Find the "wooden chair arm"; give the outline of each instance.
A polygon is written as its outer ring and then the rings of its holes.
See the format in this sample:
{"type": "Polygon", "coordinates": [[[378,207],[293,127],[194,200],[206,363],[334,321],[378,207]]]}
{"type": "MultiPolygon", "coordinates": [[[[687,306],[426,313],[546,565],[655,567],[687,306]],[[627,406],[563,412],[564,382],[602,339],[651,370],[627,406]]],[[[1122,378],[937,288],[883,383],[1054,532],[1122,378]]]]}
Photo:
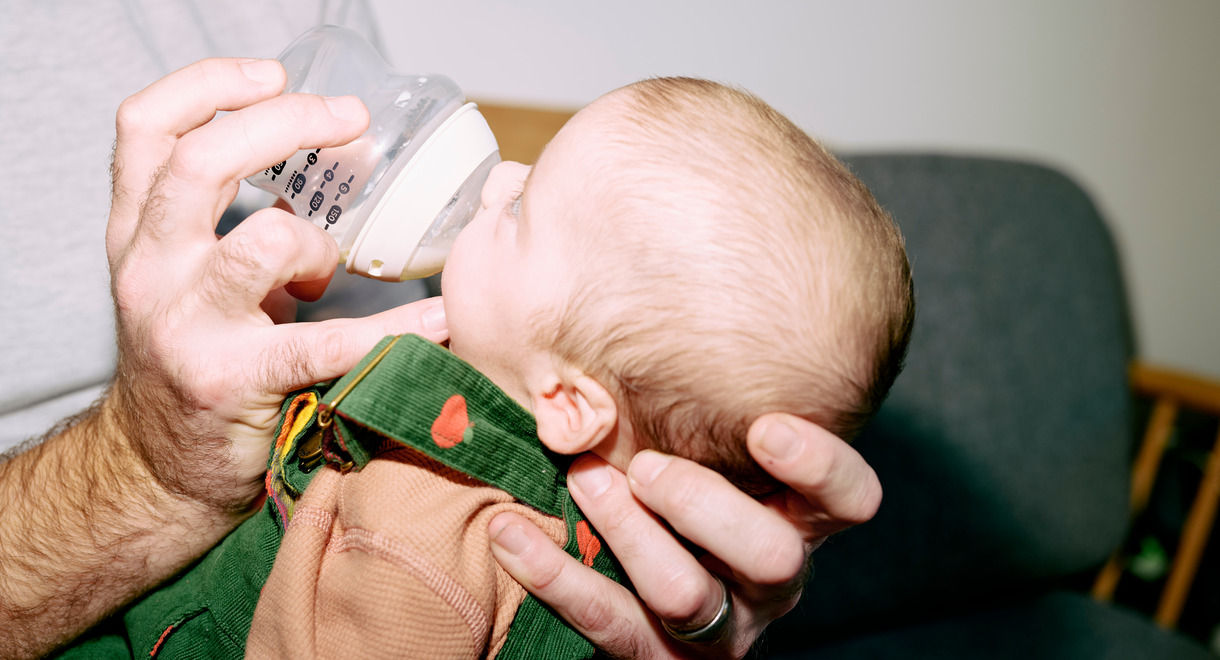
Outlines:
{"type": "Polygon", "coordinates": [[[533,164],[537,159],[543,148],[574,113],[572,110],[556,109],[546,109],[489,102],[478,102],[479,108],[496,137],[500,147],[501,158],[505,160],[533,164]]]}
{"type": "Polygon", "coordinates": [[[1137,360],[1132,362],[1128,371],[1130,384],[1134,392],[1155,399],[1166,397],[1176,401],[1180,406],[1193,409],[1213,415],[1220,416],[1220,383],[1206,378],[1180,371],[1154,366],[1137,360]]]}

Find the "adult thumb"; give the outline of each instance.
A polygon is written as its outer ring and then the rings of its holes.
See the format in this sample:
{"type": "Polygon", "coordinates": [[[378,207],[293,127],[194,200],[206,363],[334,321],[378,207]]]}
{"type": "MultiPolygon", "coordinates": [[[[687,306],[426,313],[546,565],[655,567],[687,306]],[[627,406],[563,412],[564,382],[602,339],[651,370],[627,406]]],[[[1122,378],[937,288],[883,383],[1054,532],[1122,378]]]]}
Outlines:
{"type": "Polygon", "coordinates": [[[312,323],[298,323],[275,326],[282,333],[277,344],[265,358],[266,391],[282,394],[341,376],[349,371],[385,336],[413,333],[438,343],[446,341],[449,336],[442,299],[435,297],[417,301],[370,316],[356,319],[336,319],[312,323]]]}

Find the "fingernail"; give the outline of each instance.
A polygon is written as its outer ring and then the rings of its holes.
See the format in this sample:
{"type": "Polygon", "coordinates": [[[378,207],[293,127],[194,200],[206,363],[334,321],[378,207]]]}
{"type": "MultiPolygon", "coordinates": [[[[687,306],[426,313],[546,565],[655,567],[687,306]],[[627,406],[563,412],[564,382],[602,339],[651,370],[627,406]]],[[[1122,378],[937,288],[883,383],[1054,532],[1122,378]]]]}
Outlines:
{"type": "Polygon", "coordinates": [[[243,62],[239,65],[244,75],[252,81],[262,84],[269,84],[279,82],[281,65],[276,60],[256,59],[243,62]]]}
{"type": "Polygon", "coordinates": [[[363,119],[364,113],[363,105],[357,97],[351,96],[342,96],[338,97],[326,97],[324,100],[331,114],[337,118],[347,121],[351,121],[363,119]]]}
{"type": "Polygon", "coordinates": [[[628,475],[634,482],[646,486],[651,485],[659,473],[667,467],[672,459],[668,456],[652,451],[643,451],[636,455],[629,466],[628,475]]]}
{"type": "Polygon", "coordinates": [[[438,300],[431,305],[421,316],[421,322],[424,329],[431,332],[440,332],[447,329],[447,320],[443,302],[438,300]]]}
{"type": "Polygon", "coordinates": [[[800,450],[800,439],[796,431],[784,421],[773,421],[764,429],[760,443],[762,450],[778,460],[788,460],[794,458],[800,450]]]}
{"type": "Polygon", "coordinates": [[[529,539],[519,524],[509,524],[493,537],[493,542],[503,548],[511,554],[518,555],[522,554],[528,547],[530,543],[529,539]]]}
{"type": "Polygon", "coordinates": [[[571,475],[574,484],[580,492],[591,498],[599,497],[611,487],[611,476],[606,466],[601,465],[596,467],[574,471],[571,475]]]}

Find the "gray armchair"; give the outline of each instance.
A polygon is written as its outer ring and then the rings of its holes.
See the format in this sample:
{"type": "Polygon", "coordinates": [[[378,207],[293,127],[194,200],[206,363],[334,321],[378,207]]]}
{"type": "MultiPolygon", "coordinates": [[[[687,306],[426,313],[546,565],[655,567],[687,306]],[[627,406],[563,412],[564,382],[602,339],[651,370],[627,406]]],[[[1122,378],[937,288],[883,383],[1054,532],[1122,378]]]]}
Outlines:
{"type": "Polygon", "coordinates": [[[915,279],[917,318],[906,368],[882,409],[855,445],[879,473],[886,495],[876,520],[831,539],[815,556],[815,575],[805,597],[795,611],[771,627],[762,647],[765,656],[849,658],[1213,658],[1206,650],[1181,636],[1162,631],[1139,615],[1092,601],[1086,593],[1088,578],[1121,542],[1127,525],[1129,470],[1137,434],[1125,371],[1133,349],[1124,289],[1111,235],[1086,194],[1066,176],[1045,167],[1010,161],[930,155],[872,155],[846,159],[904,230],[915,279]]]}

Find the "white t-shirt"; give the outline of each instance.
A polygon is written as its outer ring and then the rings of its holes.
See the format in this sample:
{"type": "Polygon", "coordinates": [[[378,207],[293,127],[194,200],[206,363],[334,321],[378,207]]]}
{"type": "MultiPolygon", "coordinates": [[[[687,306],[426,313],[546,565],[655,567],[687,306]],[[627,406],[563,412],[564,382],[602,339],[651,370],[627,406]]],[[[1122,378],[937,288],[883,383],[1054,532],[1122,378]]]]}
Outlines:
{"type": "MultiPolygon", "coordinates": [[[[122,100],[160,77],[195,60],[214,55],[272,57],[305,30],[319,23],[341,23],[362,31],[377,43],[374,16],[363,0],[256,2],[241,0],[103,0],[74,3],[17,0],[6,4],[0,27],[0,161],[0,270],[5,284],[0,307],[0,452],[26,439],[40,436],[58,420],[82,410],[100,394],[113,372],[116,354],[104,236],[109,206],[109,166],[114,140],[114,113],[122,100]]],[[[373,282],[354,284],[344,279],[338,284],[373,292],[345,312],[366,312],[420,297],[423,286],[399,287],[373,282]]]]}

